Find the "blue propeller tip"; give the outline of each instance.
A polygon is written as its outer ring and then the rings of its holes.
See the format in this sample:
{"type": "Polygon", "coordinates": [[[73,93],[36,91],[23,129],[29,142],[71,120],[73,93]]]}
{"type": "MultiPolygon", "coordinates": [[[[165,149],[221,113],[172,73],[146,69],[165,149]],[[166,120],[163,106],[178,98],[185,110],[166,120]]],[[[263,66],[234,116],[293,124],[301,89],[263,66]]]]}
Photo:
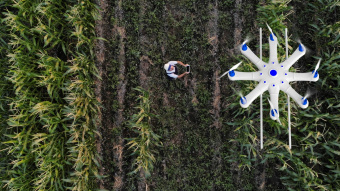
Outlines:
{"type": "Polygon", "coordinates": [[[229,75],[230,77],[234,77],[235,75],[235,74],[234,70],[230,70],[232,71],[229,71],[229,75]]]}
{"type": "Polygon", "coordinates": [[[242,97],[244,98],[240,98],[241,104],[246,104],[247,102],[246,97],[242,97]]]}
{"type": "Polygon", "coordinates": [[[270,40],[273,41],[274,41],[274,39],[272,33],[270,35],[270,40]]]}
{"type": "Polygon", "coordinates": [[[278,114],[278,113],[276,109],[273,109],[271,110],[271,114],[273,117],[275,117],[275,113],[278,114]],[[274,112],[276,112],[274,113],[274,112]]]}
{"type": "Polygon", "coordinates": [[[306,98],[302,98],[302,103],[303,105],[307,105],[308,104],[308,100],[306,98]]]}
{"type": "Polygon", "coordinates": [[[245,51],[247,50],[247,45],[245,44],[242,45],[242,50],[245,51]]]}
{"type": "Polygon", "coordinates": [[[299,51],[302,52],[304,51],[304,49],[302,45],[303,44],[299,44],[299,51]]]}

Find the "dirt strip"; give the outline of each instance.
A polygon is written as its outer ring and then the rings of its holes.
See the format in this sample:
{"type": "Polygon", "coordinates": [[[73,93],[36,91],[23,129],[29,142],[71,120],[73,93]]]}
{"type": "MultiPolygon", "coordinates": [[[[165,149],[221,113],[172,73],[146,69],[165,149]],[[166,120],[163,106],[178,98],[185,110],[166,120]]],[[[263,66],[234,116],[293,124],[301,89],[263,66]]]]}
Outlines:
{"type": "Polygon", "coordinates": [[[124,184],[123,158],[124,140],[121,133],[113,133],[116,132],[122,132],[122,125],[124,121],[124,117],[123,115],[127,81],[125,78],[126,73],[125,48],[125,44],[124,40],[126,36],[124,27],[119,25],[123,20],[122,1],[116,2],[116,6],[113,2],[106,0],[97,0],[96,2],[99,6],[101,19],[96,21],[96,32],[97,36],[105,39],[108,41],[98,40],[96,44],[96,63],[101,79],[96,79],[96,84],[95,91],[97,99],[102,105],[100,112],[97,117],[97,124],[98,130],[101,136],[97,136],[97,150],[100,157],[99,162],[99,174],[104,177],[98,181],[99,188],[105,190],[119,190],[123,189],[124,184]],[[119,73],[117,85],[115,90],[112,89],[112,81],[109,76],[112,71],[113,66],[111,62],[114,58],[117,60],[119,64],[118,69],[119,73]],[[111,50],[110,45],[110,39],[118,40],[118,50],[111,50]],[[113,106],[114,100],[118,100],[118,109],[114,109],[113,106]],[[115,17],[117,23],[111,23],[110,17],[115,17]],[[117,54],[117,58],[115,58],[115,54],[117,54]]]}
{"type": "MultiPolygon", "coordinates": [[[[106,176],[111,174],[109,165],[110,167],[109,161],[112,160],[112,149],[106,149],[107,145],[110,145],[110,140],[113,138],[111,133],[113,128],[112,117],[112,108],[108,107],[102,107],[97,117],[97,124],[98,130],[101,136],[97,136],[96,145],[98,153],[100,157],[98,160],[100,165],[98,171],[99,169],[99,175],[106,177],[98,180],[99,188],[102,189],[109,189],[111,182],[113,182],[112,176],[106,176]]],[[[103,40],[98,40],[96,43],[96,66],[99,72],[99,76],[103,79],[97,79],[95,83],[96,84],[95,88],[96,98],[103,106],[112,105],[112,99],[107,99],[111,97],[110,95],[110,91],[107,91],[108,86],[110,85],[107,76],[107,69],[110,65],[109,61],[110,59],[110,55],[107,49],[107,43],[103,40]]],[[[111,7],[108,1],[104,0],[99,0],[95,2],[100,6],[100,11],[101,19],[96,21],[96,27],[95,27],[97,36],[107,39],[110,39],[110,22],[109,20],[110,16],[109,14],[111,7]]]]}
{"type": "Polygon", "coordinates": [[[124,22],[124,13],[122,7],[122,0],[119,0],[115,7],[115,18],[117,22],[114,27],[113,34],[114,38],[119,38],[118,52],[119,52],[117,60],[119,64],[119,81],[117,87],[118,112],[117,110],[114,119],[114,128],[120,130],[121,133],[116,133],[114,137],[113,145],[114,164],[116,164],[115,168],[114,177],[115,181],[114,183],[113,190],[122,190],[124,187],[124,181],[125,173],[123,167],[124,161],[123,163],[124,140],[122,133],[122,126],[125,119],[123,115],[124,113],[125,105],[124,103],[125,99],[127,82],[126,75],[126,68],[125,45],[126,31],[124,27],[119,24],[124,22]]]}

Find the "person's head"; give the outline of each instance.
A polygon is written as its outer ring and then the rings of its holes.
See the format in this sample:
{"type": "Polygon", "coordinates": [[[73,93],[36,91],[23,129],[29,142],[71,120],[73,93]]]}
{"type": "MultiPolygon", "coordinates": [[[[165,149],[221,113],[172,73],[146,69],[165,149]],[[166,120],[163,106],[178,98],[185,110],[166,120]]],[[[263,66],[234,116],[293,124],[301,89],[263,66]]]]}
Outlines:
{"type": "Polygon", "coordinates": [[[174,70],[176,68],[174,66],[169,64],[165,64],[164,67],[164,68],[167,72],[170,71],[174,70]]]}

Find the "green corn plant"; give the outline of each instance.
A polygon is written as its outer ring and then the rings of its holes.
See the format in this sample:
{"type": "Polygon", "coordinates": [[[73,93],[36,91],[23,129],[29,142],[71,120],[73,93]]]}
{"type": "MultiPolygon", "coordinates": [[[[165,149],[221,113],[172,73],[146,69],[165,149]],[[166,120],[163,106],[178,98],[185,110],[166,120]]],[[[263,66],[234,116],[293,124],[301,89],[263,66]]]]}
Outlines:
{"type": "Polygon", "coordinates": [[[92,1],[86,0],[79,3],[75,3],[64,15],[66,20],[73,30],[68,33],[71,42],[67,48],[73,51],[72,55],[73,59],[68,60],[67,70],[65,74],[72,76],[65,83],[65,99],[68,105],[64,107],[63,114],[68,122],[69,133],[69,137],[67,141],[68,159],[73,165],[72,170],[68,177],[65,181],[72,183],[71,190],[91,190],[96,188],[95,178],[99,178],[97,167],[99,165],[97,159],[98,158],[95,146],[95,136],[97,133],[95,125],[95,116],[99,108],[99,104],[95,98],[94,89],[93,89],[95,77],[99,77],[95,66],[94,43],[96,39],[93,22],[98,18],[98,7],[92,1]]]}
{"type": "Polygon", "coordinates": [[[8,177],[2,180],[9,190],[91,190],[96,187],[95,183],[98,162],[94,145],[95,134],[94,117],[98,109],[98,104],[95,98],[93,90],[94,79],[97,71],[94,62],[93,46],[95,38],[94,28],[92,24],[97,17],[97,8],[91,1],[85,1],[81,4],[56,0],[52,1],[27,1],[13,2],[11,8],[5,14],[3,21],[6,25],[11,50],[7,56],[10,63],[10,71],[8,75],[16,94],[10,103],[11,115],[7,121],[8,129],[14,130],[6,135],[7,139],[3,142],[7,147],[6,151],[13,159],[6,165],[10,164],[11,170],[7,170],[8,177]]]}
{"type": "MultiPolygon", "coordinates": [[[[9,134],[13,131],[7,128],[7,120],[10,116],[9,111],[9,107],[8,105],[11,101],[10,97],[13,97],[11,84],[7,78],[8,70],[9,72],[8,58],[6,55],[10,52],[10,47],[8,44],[10,37],[7,31],[9,29],[1,19],[0,21],[0,138],[0,187],[3,187],[4,182],[3,184],[2,180],[5,180],[9,178],[9,171],[10,169],[8,163],[13,159],[12,156],[7,154],[7,149],[6,145],[1,143],[8,140],[5,134],[9,134]]],[[[10,1],[1,1],[0,6],[0,18],[4,18],[3,12],[10,6],[10,1]]]]}
{"type": "Polygon", "coordinates": [[[312,41],[315,42],[318,53],[317,59],[322,58],[322,67],[319,71],[321,78],[316,84],[318,90],[317,97],[314,101],[313,105],[308,108],[307,111],[302,112],[302,117],[298,119],[294,119],[300,127],[297,132],[293,137],[302,147],[296,153],[301,160],[293,159],[294,163],[290,163],[291,168],[283,170],[286,173],[282,178],[283,183],[289,186],[291,190],[297,190],[301,189],[312,190],[338,190],[340,186],[339,173],[339,165],[340,149],[338,144],[340,133],[337,127],[339,126],[339,115],[337,111],[339,106],[338,102],[339,86],[339,68],[337,63],[340,57],[337,53],[339,50],[339,23],[332,18],[336,18],[336,12],[339,7],[339,3],[335,1],[328,1],[320,1],[308,3],[307,6],[309,12],[314,12],[318,10],[317,14],[313,16],[313,21],[308,25],[312,32],[313,30],[312,41]]]}
{"type": "Polygon", "coordinates": [[[153,114],[152,114],[150,97],[149,92],[140,88],[134,88],[134,90],[138,91],[142,94],[137,99],[139,102],[139,106],[135,107],[139,110],[138,114],[134,114],[128,122],[128,126],[137,134],[137,137],[126,139],[130,141],[127,144],[132,151],[132,155],[136,157],[134,162],[137,167],[132,173],[136,173],[141,171],[144,172],[146,178],[150,176],[153,169],[154,163],[156,162],[155,153],[157,153],[155,146],[161,146],[160,136],[155,133],[152,129],[151,122],[152,118],[157,117],[153,114]]]}
{"type": "Polygon", "coordinates": [[[267,28],[266,23],[272,28],[274,32],[279,31],[287,27],[285,23],[288,16],[293,13],[292,7],[288,4],[292,1],[290,0],[279,0],[277,1],[271,1],[268,3],[260,3],[257,8],[256,10],[258,13],[258,15],[256,19],[259,24],[262,28],[267,28]]]}
{"type": "Polygon", "coordinates": [[[12,49],[8,56],[11,64],[10,69],[9,76],[14,88],[16,94],[11,105],[11,111],[12,115],[8,120],[9,127],[16,130],[11,135],[7,135],[11,140],[4,143],[8,145],[9,149],[8,153],[14,158],[11,162],[11,178],[6,182],[9,189],[20,190],[32,190],[32,183],[39,172],[35,166],[36,153],[32,152],[32,135],[39,132],[40,127],[39,120],[31,117],[30,112],[32,106],[40,101],[40,99],[44,94],[36,87],[37,77],[39,74],[34,63],[35,59],[35,52],[37,48],[31,40],[33,36],[29,30],[30,25],[23,22],[28,18],[26,17],[35,14],[28,9],[31,5],[28,3],[16,4],[12,4],[17,8],[11,12],[7,12],[4,21],[10,29],[10,33],[11,39],[10,44],[12,49]]]}
{"type": "MultiPolygon", "coordinates": [[[[309,13],[319,10],[317,15],[311,18],[316,19],[310,25],[311,31],[314,31],[313,37],[311,41],[316,44],[316,48],[320,56],[316,57],[317,59],[322,58],[323,63],[320,71],[321,79],[315,84],[318,90],[324,89],[318,93],[317,99],[313,100],[315,102],[305,111],[299,111],[299,117],[293,116],[293,128],[296,126],[297,130],[293,135],[293,142],[295,141],[300,146],[289,153],[285,150],[276,147],[274,152],[265,154],[265,158],[272,156],[273,153],[280,154],[282,165],[281,169],[284,173],[281,178],[282,183],[287,186],[290,190],[335,190],[339,189],[338,162],[340,152],[337,142],[339,139],[339,132],[337,126],[339,126],[339,114],[335,111],[338,106],[337,102],[339,89],[338,68],[336,61],[340,58],[336,53],[339,49],[339,23],[332,19],[339,4],[333,1],[319,1],[307,4],[309,13]]],[[[306,15],[306,12],[301,13],[306,15]]]]}

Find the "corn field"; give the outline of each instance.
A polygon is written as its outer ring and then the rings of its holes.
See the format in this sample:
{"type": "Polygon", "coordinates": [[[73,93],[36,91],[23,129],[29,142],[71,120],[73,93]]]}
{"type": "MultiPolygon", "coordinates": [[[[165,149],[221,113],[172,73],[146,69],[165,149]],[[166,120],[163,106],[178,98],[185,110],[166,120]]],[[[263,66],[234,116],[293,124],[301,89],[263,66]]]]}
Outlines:
{"type": "MultiPolygon", "coordinates": [[[[245,190],[340,190],[340,64],[340,2],[336,0],[315,0],[311,1],[269,0],[161,0],[157,1],[137,0],[28,0],[1,0],[0,8],[0,190],[12,191],[49,190],[72,190],[76,191],[97,190],[245,190]],[[278,58],[280,62],[285,60],[285,45],[284,30],[288,27],[290,56],[301,41],[308,49],[307,54],[294,64],[290,72],[309,72],[313,70],[318,59],[322,59],[319,71],[320,79],[316,82],[296,82],[290,84],[300,95],[310,92],[309,107],[303,110],[291,100],[292,150],[288,145],[287,97],[283,92],[279,97],[280,118],[282,125],[269,119],[269,103],[263,101],[264,115],[264,148],[260,150],[260,119],[259,98],[247,109],[240,108],[239,97],[252,91],[258,82],[240,81],[230,81],[226,78],[217,78],[238,62],[242,61],[239,71],[256,71],[255,66],[240,53],[239,46],[246,38],[252,40],[247,44],[259,55],[259,28],[263,28],[263,60],[268,61],[269,54],[268,37],[270,33],[267,29],[266,22],[278,36],[278,58]],[[191,66],[191,73],[180,79],[169,81],[163,68],[164,64],[172,60],[179,60],[191,66]]],[[[180,75],[186,69],[178,66],[180,75]]],[[[266,92],[262,99],[266,101],[269,96],[266,92]]]]}

